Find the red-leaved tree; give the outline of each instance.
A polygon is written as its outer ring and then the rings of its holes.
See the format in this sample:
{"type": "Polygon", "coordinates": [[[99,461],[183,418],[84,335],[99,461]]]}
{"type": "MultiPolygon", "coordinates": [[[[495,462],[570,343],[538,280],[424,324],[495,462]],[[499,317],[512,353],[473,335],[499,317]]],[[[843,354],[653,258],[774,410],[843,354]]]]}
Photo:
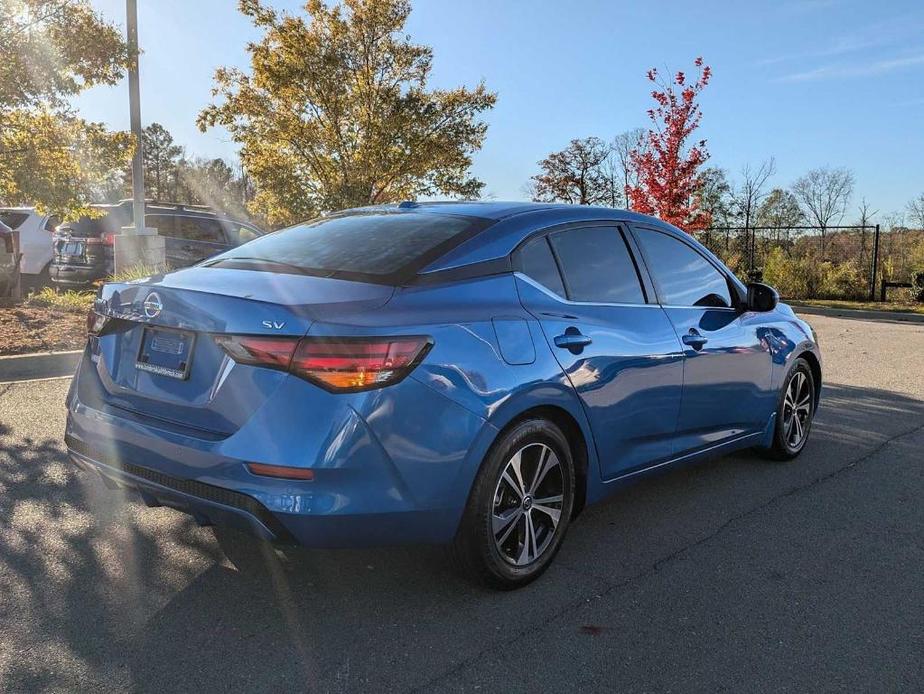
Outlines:
{"type": "Polygon", "coordinates": [[[694,60],[700,76],[690,84],[683,72],[678,72],[670,82],[660,78],[656,69],[650,69],[646,76],[657,87],[650,93],[658,105],[647,113],[653,124],[643,141],[643,145],[630,152],[630,163],[637,175],[638,185],[627,187],[626,192],[633,210],[658,217],[689,232],[707,228],[711,223],[711,215],[699,205],[700,167],[709,158],[704,139],[689,146],[688,142],[703,117],[695,97],[706,87],[711,77],[711,69],[701,57],[694,60]]]}

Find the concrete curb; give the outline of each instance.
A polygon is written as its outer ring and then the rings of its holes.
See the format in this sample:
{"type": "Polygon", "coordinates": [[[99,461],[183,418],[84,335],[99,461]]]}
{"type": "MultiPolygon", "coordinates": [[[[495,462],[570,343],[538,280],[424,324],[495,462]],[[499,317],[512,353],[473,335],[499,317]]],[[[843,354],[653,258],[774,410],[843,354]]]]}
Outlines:
{"type": "Polygon", "coordinates": [[[924,314],[904,313],[900,312],[834,308],[811,306],[787,302],[796,313],[862,320],[870,320],[911,323],[924,323],[924,314]]]}
{"type": "Polygon", "coordinates": [[[0,383],[5,383],[38,379],[70,376],[75,373],[83,349],[73,351],[38,353],[0,357],[0,383]]]}

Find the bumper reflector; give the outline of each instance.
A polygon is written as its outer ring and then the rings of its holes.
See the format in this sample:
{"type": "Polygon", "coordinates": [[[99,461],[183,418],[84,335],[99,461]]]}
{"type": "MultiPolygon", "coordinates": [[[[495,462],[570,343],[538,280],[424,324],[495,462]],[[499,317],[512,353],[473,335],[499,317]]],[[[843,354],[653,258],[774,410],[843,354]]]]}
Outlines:
{"type": "Polygon", "coordinates": [[[253,463],[246,464],[249,471],[255,475],[285,479],[289,479],[309,481],[314,479],[314,471],[310,469],[281,466],[253,463]]]}

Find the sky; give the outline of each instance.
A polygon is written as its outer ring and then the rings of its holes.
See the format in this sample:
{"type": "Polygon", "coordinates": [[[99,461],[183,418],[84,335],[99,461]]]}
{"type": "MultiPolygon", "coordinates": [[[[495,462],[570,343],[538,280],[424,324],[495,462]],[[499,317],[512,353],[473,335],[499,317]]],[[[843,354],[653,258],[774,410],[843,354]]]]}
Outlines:
{"type": "MultiPolygon", "coordinates": [[[[785,187],[812,167],[845,165],[855,173],[856,187],[848,222],[863,196],[880,215],[902,211],[909,200],[924,191],[924,4],[917,0],[755,0],[682,2],[665,0],[416,0],[406,29],[414,41],[434,47],[433,87],[473,86],[482,81],[499,96],[496,107],[484,118],[490,124],[484,146],[475,156],[473,173],[486,183],[485,194],[500,199],[524,199],[524,185],[537,170],[537,162],[573,139],[594,135],[607,139],[630,128],[647,126],[646,111],[652,104],[646,70],[691,71],[694,58],[702,54],[714,77],[701,97],[703,116],[701,131],[711,155],[708,165],[725,168],[735,180],[744,165],[775,157],[777,172],[769,185],[785,187]]],[[[210,101],[213,72],[219,66],[249,67],[246,44],[261,35],[237,9],[237,0],[138,0],[143,122],[163,124],[191,156],[233,158],[237,148],[224,130],[197,131],[195,116],[210,101]]],[[[95,87],[75,100],[82,116],[121,129],[128,129],[128,90],[125,81],[116,87],[95,87]]],[[[124,27],[125,0],[91,0],[107,18],[124,27]]],[[[302,2],[275,0],[268,5],[298,11],[302,2]]]]}

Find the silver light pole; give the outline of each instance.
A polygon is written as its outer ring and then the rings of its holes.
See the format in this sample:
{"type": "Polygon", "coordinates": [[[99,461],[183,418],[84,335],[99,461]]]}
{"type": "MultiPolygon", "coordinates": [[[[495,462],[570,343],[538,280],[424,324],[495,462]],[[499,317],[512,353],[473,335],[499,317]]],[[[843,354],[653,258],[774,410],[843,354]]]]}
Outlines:
{"type": "Polygon", "coordinates": [[[156,230],[145,227],[145,200],[142,131],[140,102],[139,49],[137,13],[137,0],[126,0],[127,32],[127,41],[129,53],[129,97],[131,129],[136,145],[132,162],[132,226],[122,228],[122,233],[115,237],[113,250],[114,270],[116,274],[128,269],[144,266],[154,272],[164,271],[165,265],[165,247],[164,238],[157,235],[156,230]]]}
{"type": "Polygon", "coordinates": [[[133,228],[129,233],[143,233],[144,227],[144,186],[142,133],[140,95],[138,30],[137,25],[137,0],[127,0],[127,38],[130,60],[128,72],[129,86],[130,118],[131,131],[135,140],[135,148],[132,164],[133,222],[133,228]]]}

